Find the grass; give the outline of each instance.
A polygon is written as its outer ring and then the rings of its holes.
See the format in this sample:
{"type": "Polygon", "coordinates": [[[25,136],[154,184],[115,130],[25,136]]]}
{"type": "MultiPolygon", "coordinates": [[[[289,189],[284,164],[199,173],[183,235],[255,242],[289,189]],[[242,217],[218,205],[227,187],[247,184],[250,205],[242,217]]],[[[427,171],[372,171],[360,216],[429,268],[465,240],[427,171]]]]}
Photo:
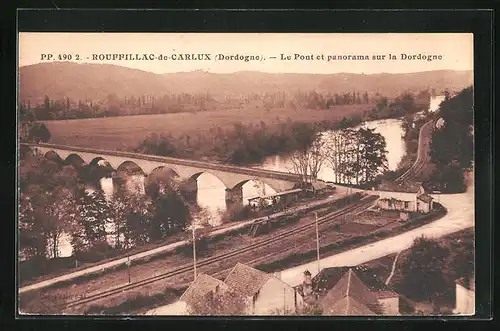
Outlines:
{"type": "Polygon", "coordinates": [[[129,116],[73,120],[49,121],[44,122],[48,127],[51,133],[50,143],[107,149],[112,150],[134,148],[149,135],[155,133],[169,133],[175,136],[183,134],[196,134],[219,128],[228,128],[237,123],[248,124],[257,124],[263,121],[269,126],[285,121],[289,118],[293,121],[312,123],[324,121],[340,122],[344,117],[351,117],[355,115],[363,115],[364,111],[371,109],[374,105],[367,104],[363,105],[350,105],[336,106],[323,110],[299,109],[283,109],[279,108],[268,110],[261,108],[248,108],[191,113],[183,113],[129,116]]]}

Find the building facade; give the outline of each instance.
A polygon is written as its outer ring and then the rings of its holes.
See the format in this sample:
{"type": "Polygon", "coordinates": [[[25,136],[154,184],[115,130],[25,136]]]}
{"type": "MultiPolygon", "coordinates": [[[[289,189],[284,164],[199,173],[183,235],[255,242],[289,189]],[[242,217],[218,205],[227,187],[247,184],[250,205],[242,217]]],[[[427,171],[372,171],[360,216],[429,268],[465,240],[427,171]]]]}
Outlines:
{"type": "Polygon", "coordinates": [[[455,308],[453,312],[454,314],[465,315],[475,315],[475,293],[474,278],[469,282],[465,282],[462,280],[456,280],[456,301],[455,308]]]}

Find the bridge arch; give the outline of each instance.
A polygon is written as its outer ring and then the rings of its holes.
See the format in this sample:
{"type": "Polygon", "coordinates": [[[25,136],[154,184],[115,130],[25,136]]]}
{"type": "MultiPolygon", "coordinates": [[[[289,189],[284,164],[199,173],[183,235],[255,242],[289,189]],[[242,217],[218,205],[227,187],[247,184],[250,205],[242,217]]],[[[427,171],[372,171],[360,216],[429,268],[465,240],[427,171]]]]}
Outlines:
{"type": "Polygon", "coordinates": [[[59,163],[64,163],[64,161],[59,154],[52,150],[50,150],[44,154],[44,157],[52,161],[55,161],[59,163]]]}
{"type": "Polygon", "coordinates": [[[96,157],[90,161],[89,165],[92,166],[99,166],[99,162],[102,161],[106,161],[108,163],[110,162],[104,158],[99,156],[100,157],[96,157]]]}
{"type": "Polygon", "coordinates": [[[175,170],[170,167],[166,166],[158,166],[151,171],[148,176],[149,177],[153,179],[157,178],[161,180],[161,177],[165,175],[171,178],[179,178],[180,176],[175,170]]]}
{"type": "Polygon", "coordinates": [[[124,174],[130,175],[137,174],[141,174],[146,175],[146,174],[142,168],[136,163],[132,161],[123,161],[116,169],[116,170],[119,175],[124,174]]]}
{"type": "Polygon", "coordinates": [[[224,185],[224,186],[226,189],[231,185],[229,185],[221,178],[215,174],[209,171],[201,171],[193,174],[185,181],[189,182],[193,182],[191,181],[197,182],[198,178],[202,175],[205,174],[210,175],[210,176],[215,178],[224,185]]]}
{"type": "Polygon", "coordinates": [[[80,155],[72,153],[73,154],[69,154],[65,159],[65,163],[69,164],[75,167],[79,167],[85,164],[85,162],[80,155]]]}
{"type": "Polygon", "coordinates": [[[279,192],[280,190],[279,188],[275,187],[276,186],[272,183],[270,183],[264,179],[256,178],[250,178],[239,182],[233,187],[228,189],[234,190],[235,189],[242,189],[243,185],[251,181],[260,182],[268,186],[276,192],[279,192]]]}

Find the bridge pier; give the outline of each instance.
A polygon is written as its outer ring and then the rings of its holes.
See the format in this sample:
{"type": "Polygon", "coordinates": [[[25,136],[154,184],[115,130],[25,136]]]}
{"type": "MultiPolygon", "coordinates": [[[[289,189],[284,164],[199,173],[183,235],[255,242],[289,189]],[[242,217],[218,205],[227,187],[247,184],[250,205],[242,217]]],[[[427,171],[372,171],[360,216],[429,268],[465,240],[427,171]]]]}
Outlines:
{"type": "Polygon", "coordinates": [[[187,199],[191,201],[196,201],[198,188],[197,181],[196,179],[191,179],[186,181],[181,184],[180,189],[184,194],[187,199]]]}
{"type": "Polygon", "coordinates": [[[225,192],[225,196],[226,204],[229,205],[236,204],[243,205],[243,190],[242,186],[238,186],[232,189],[226,189],[225,192]]]}

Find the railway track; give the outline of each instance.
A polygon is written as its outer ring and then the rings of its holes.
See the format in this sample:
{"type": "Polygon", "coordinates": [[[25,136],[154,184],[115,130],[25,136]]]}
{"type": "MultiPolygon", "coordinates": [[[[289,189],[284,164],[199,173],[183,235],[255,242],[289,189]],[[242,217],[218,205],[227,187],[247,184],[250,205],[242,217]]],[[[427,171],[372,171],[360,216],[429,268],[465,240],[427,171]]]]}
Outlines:
{"type": "Polygon", "coordinates": [[[427,164],[429,160],[429,153],[428,146],[430,141],[425,142],[421,144],[420,143],[423,139],[426,130],[430,130],[432,131],[435,124],[435,119],[425,123],[421,128],[419,134],[419,146],[417,156],[417,158],[415,162],[408,170],[395,180],[396,183],[400,185],[405,182],[413,178],[418,175],[421,171],[427,164]],[[422,148],[425,148],[425,154],[422,150],[422,148]]]}
{"type": "MultiPolygon", "coordinates": [[[[231,258],[263,248],[274,244],[278,241],[282,241],[305,231],[315,229],[315,222],[311,222],[300,226],[280,233],[265,239],[260,240],[245,247],[240,248],[233,251],[216,256],[210,257],[196,263],[198,271],[203,267],[207,267],[214,263],[223,262],[231,258]]],[[[187,273],[188,272],[193,272],[193,265],[185,265],[177,268],[168,272],[145,279],[129,284],[127,284],[84,297],[80,299],[62,304],[61,308],[69,308],[82,305],[88,303],[118,294],[126,291],[134,289],[162,280],[187,273]]],[[[318,226],[322,225],[334,219],[348,214],[357,212],[361,209],[366,208],[374,202],[379,197],[371,195],[365,197],[353,204],[318,218],[318,226]]],[[[263,259],[260,256],[257,260],[263,259]]]]}

